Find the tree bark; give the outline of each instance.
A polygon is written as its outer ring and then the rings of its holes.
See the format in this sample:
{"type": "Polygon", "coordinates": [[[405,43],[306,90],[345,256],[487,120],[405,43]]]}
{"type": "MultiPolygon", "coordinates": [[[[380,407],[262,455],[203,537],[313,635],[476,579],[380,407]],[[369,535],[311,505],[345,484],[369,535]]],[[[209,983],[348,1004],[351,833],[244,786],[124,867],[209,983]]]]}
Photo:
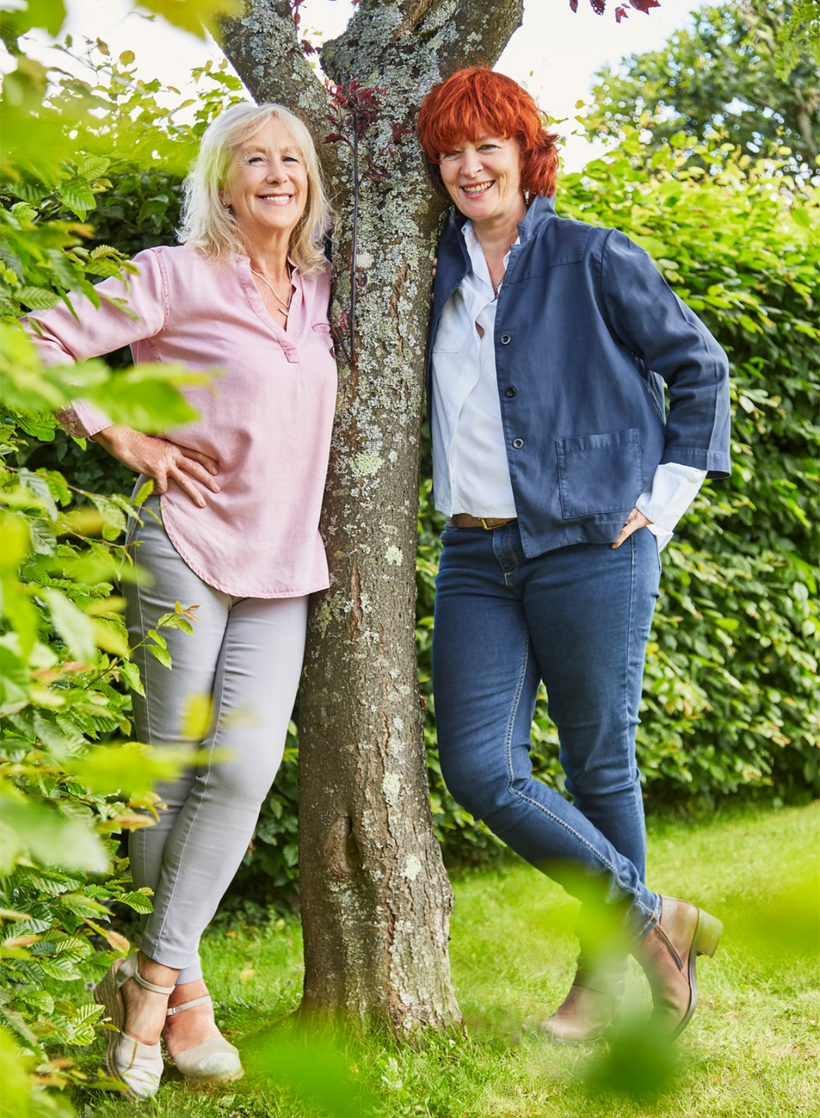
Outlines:
{"type": "MultiPolygon", "coordinates": [[[[361,141],[361,158],[368,175],[361,184],[358,221],[356,353],[339,354],[340,392],[322,525],[331,571],[331,587],[312,604],[300,708],[300,868],[306,968],[303,1007],[344,1015],[358,1023],[386,1022],[400,1035],[421,1025],[443,1027],[461,1020],[450,979],[447,945],[452,896],[436,840],[430,811],[414,645],[418,456],[432,259],[443,206],[429,188],[413,131],[418,106],[432,85],[462,65],[493,64],[523,16],[520,0],[362,0],[343,35],[322,49],[322,65],[333,82],[382,88],[378,118],[361,141]]],[[[350,301],[353,189],[351,155],[345,144],[321,146],[330,99],[299,54],[286,0],[254,0],[243,18],[226,25],[224,48],[255,98],[280,100],[303,115],[316,133],[340,221],[334,243],[333,322],[343,328],[350,301]]]]}

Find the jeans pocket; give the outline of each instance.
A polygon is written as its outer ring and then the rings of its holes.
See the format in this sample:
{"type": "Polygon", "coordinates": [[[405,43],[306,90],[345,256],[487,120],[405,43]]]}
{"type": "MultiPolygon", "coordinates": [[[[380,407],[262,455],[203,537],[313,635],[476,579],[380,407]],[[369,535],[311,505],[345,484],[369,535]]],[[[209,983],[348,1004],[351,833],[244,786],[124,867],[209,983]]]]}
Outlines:
{"type": "Polygon", "coordinates": [[[639,429],[631,428],[612,433],[589,435],[557,440],[555,444],[558,468],[559,496],[563,519],[568,520],[598,514],[608,514],[631,509],[634,501],[644,488],[641,447],[639,429]]]}

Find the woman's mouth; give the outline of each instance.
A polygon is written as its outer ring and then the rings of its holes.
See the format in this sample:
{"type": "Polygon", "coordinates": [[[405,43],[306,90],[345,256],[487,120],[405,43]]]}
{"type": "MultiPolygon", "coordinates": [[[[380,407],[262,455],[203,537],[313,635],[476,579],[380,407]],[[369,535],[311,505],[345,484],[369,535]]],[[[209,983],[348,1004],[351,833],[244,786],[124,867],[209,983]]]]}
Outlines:
{"type": "Polygon", "coordinates": [[[494,185],[494,179],[483,183],[462,186],[461,190],[470,196],[475,196],[483,194],[494,185]]]}
{"type": "Polygon", "coordinates": [[[294,195],[288,194],[267,194],[256,196],[263,202],[273,205],[287,205],[292,199],[294,195]]]}

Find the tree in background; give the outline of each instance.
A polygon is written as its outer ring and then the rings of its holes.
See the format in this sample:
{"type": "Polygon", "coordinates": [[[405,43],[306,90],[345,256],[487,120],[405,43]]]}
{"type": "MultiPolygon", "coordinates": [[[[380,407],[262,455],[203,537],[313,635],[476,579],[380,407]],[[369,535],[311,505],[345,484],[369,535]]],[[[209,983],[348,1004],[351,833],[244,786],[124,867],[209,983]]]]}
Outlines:
{"type": "Polygon", "coordinates": [[[818,4],[811,0],[808,7],[814,11],[813,31],[807,6],[787,0],[732,0],[718,7],[705,6],[693,14],[694,28],[675,32],[662,49],[624,59],[625,74],[603,68],[592,91],[608,130],[617,132],[634,123],[645,110],[652,119],[652,147],[659,146],[681,131],[696,141],[711,135],[723,135],[753,158],[786,144],[806,171],[820,167],[820,77],[818,49],[818,4]]]}

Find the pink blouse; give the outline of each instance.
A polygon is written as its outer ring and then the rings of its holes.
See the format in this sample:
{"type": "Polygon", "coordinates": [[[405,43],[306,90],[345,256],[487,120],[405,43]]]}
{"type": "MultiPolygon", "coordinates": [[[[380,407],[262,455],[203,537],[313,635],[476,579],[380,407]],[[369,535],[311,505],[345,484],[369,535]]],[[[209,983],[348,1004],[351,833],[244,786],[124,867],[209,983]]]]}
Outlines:
{"type": "MultiPolygon", "coordinates": [[[[52,365],[99,356],[130,343],[134,362],[180,362],[192,369],[220,368],[223,374],[207,385],[183,389],[201,418],[162,436],[180,445],[196,449],[218,461],[219,494],[198,486],[208,504],[200,510],[172,480],[162,502],[164,527],[180,556],[204,582],[232,596],[264,598],[299,596],[328,587],[328,566],[318,529],[336,399],[337,378],[328,318],[330,268],[306,277],[293,270],[294,291],[286,331],[267,312],[255,284],[247,257],[235,256],[225,265],[214,265],[196,250],[184,246],[151,248],[136,255],[139,274],[131,277],[128,291],[120,280],[106,279],[95,290],[109,297],[125,297],[136,319],[104,300],[97,311],[86,299],[72,298],[79,322],[64,305],[28,316],[40,324],[44,336],[35,340],[42,359],[52,365]]],[[[59,416],[69,433],[85,438],[110,425],[111,420],[80,400],[59,416]]]]}

